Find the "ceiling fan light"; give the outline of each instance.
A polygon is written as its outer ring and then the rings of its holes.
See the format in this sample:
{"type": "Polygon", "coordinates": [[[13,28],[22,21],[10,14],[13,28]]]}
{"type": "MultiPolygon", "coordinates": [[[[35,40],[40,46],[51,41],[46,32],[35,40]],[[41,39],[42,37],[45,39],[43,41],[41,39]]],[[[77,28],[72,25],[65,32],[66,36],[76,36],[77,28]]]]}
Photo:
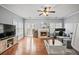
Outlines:
{"type": "Polygon", "coordinates": [[[46,13],[44,11],[43,14],[44,15],[46,16],[46,13]]]}
{"type": "Polygon", "coordinates": [[[45,13],[44,11],[43,14],[44,16],[48,16],[48,12],[45,13]]]}
{"type": "Polygon", "coordinates": [[[45,13],[48,14],[48,12],[45,13]]]}

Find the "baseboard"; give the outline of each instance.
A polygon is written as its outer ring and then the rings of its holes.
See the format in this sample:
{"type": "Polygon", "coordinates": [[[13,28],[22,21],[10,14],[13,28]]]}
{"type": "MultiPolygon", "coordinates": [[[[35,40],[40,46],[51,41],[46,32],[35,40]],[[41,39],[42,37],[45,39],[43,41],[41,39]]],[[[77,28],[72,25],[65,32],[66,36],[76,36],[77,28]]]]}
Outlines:
{"type": "Polygon", "coordinates": [[[76,55],[79,55],[79,51],[78,51],[74,48],[72,46],[73,50],[78,54],[76,55]]]}

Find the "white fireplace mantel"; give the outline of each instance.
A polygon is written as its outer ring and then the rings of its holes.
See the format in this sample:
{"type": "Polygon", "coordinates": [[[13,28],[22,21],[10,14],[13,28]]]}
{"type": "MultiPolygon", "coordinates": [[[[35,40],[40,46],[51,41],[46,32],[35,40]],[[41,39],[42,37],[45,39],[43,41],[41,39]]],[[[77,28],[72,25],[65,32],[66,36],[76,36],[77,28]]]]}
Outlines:
{"type": "Polygon", "coordinates": [[[47,38],[48,36],[49,29],[45,28],[46,29],[39,29],[38,32],[38,37],[41,38],[47,38]],[[42,32],[46,32],[47,34],[44,36],[41,35],[42,32]]]}

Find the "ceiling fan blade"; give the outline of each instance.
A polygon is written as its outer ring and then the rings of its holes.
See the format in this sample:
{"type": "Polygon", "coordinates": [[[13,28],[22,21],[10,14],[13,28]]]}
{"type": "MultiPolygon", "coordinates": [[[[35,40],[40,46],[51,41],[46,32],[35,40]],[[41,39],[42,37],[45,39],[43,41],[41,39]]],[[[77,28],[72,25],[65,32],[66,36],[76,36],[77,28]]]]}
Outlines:
{"type": "Polygon", "coordinates": [[[41,10],[36,10],[39,12],[44,12],[41,10]]]}
{"type": "Polygon", "coordinates": [[[51,9],[51,7],[47,7],[50,9],[51,9]]]}
{"type": "Polygon", "coordinates": [[[39,14],[40,17],[43,13],[40,13],[42,14],[39,14]]]}
{"type": "Polygon", "coordinates": [[[47,7],[44,7],[44,11],[48,10],[47,9],[47,7]]]}
{"type": "Polygon", "coordinates": [[[55,13],[55,11],[47,11],[50,13],[55,13]]]}

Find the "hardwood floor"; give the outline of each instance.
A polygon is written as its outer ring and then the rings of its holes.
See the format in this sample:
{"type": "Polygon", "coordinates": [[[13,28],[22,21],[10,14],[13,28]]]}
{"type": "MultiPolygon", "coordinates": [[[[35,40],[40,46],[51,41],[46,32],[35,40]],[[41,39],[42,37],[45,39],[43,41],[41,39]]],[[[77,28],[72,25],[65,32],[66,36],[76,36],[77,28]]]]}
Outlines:
{"type": "Polygon", "coordinates": [[[25,38],[19,41],[18,44],[17,44],[4,52],[4,53],[1,54],[3,55],[47,55],[48,54],[45,47],[43,40],[38,38],[37,40],[37,38],[29,37],[25,37],[25,38]]]}

